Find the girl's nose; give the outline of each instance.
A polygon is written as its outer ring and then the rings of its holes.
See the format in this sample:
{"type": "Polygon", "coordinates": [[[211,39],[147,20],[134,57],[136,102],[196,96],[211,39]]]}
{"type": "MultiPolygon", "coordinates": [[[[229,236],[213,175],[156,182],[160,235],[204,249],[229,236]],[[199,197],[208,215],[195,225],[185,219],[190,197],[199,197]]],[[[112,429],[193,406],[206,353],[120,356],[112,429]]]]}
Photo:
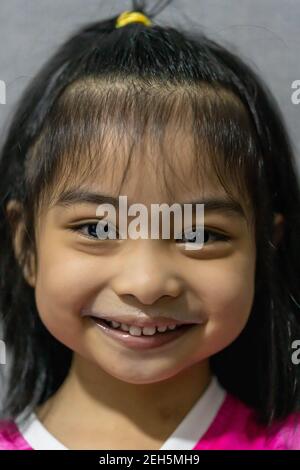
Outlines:
{"type": "Polygon", "coordinates": [[[163,253],[158,247],[160,241],[142,240],[134,240],[136,247],[123,259],[119,274],[112,280],[112,288],[118,296],[126,295],[132,295],[136,297],[140,303],[151,305],[161,297],[166,296],[177,298],[181,293],[183,288],[183,282],[179,275],[174,269],[174,264],[170,253],[163,253]],[[137,248],[138,244],[141,249],[137,248]]]}

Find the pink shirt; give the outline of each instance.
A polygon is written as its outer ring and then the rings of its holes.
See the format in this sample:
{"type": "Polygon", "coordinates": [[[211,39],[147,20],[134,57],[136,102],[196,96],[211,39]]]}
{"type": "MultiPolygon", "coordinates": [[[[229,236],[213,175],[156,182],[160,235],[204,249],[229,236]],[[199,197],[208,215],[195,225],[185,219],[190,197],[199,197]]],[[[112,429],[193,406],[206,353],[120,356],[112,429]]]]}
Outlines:
{"type": "MultiPolygon", "coordinates": [[[[234,450],[240,449],[247,450],[300,450],[300,414],[292,414],[282,422],[274,424],[269,428],[258,425],[255,421],[253,410],[225,391],[214,376],[206,390],[172,434],[159,450],[175,449],[180,450],[223,450],[227,449],[234,450]]],[[[0,421],[0,450],[45,450],[50,449],[69,450],[60,442],[45,428],[33,412],[25,424],[20,424],[19,419],[15,421],[0,421]]]]}

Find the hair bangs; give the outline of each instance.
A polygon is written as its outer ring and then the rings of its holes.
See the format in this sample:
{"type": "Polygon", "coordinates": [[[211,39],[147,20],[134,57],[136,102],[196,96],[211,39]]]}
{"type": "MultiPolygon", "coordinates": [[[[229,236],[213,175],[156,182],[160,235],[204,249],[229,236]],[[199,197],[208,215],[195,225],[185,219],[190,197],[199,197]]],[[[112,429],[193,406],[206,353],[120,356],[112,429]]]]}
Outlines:
{"type": "Polygon", "coordinates": [[[203,187],[207,178],[217,179],[231,199],[241,195],[248,199],[256,177],[257,161],[259,157],[253,129],[244,105],[234,94],[224,88],[202,83],[185,86],[157,80],[150,83],[137,78],[122,80],[96,77],[75,82],[68,87],[55,104],[36,143],[32,147],[27,160],[26,175],[28,191],[32,193],[32,200],[38,203],[37,209],[52,204],[62,191],[71,187],[99,182],[104,178],[113,178],[116,168],[122,165],[119,192],[131,164],[156,165],[153,171],[164,176],[160,184],[173,198],[174,176],[178,185],[199,188],[203,187]]]}

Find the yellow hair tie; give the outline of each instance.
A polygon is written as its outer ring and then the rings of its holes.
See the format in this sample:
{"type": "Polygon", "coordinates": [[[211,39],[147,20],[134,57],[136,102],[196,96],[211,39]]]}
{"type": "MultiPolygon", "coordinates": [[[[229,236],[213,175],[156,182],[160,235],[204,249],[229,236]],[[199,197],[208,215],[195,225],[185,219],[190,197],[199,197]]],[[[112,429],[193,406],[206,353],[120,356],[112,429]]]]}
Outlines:
{"type": "Polygon", "coordinates": [[[119,16],[116,21],[116,28],[119,28],[131,23],[139,22],[144,24],[148,26],[152,24],[152,22],[147,16],[142,13],[134,11],[126,11],[119,15],[119,16]]]}

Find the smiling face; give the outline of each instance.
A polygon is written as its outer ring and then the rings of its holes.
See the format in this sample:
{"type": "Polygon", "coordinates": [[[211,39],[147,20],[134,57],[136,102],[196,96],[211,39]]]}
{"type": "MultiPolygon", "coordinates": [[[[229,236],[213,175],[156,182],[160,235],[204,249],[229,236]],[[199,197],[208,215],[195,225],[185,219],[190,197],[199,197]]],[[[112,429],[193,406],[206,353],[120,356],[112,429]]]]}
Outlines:
{"type": "MultiPolygon", "coordinates": [[[[51,334],[75,352],[117,378],[132,383],[152,383],[174,376],[195,363],[205,360],[231,343],[242,332],[250,313],[254,296],[255,262],[256,253],[253,226],[249,225],[250,207],[237,196],[236,202],[242,210],[226,210],[221,207],[205,211],[205,231],[204,246],[199,250],[186,250],[182,241],[174,240],[150,239],[98,240],[94,228],[99,219],[96,215],[97,203],[72,200],[69,204],[60,204],[57,197],[50,207],[45,207],[39,217],[36,229],[37,253],[37,271],[31,282],[35,289],[36,304],[42,321],[51,334]],[[183,335],[163,347],[144,350],[134,350],[106,335],[89,318],[81,315],[84,308],[97,313],[115,311],[119,316],[141,312],[150,319],[158,316],[199,323],[183,335]],[[90,223],[89,227],[74,228],[90,223]]],[[[172,201],[160,181],[153,165],[135,160],[119,194],[118,185],[124,173],[124,167],[120,164],[114,167],[114,178],[109,166],[98,175],[94,174],[82,184],[62,188],[56,193],[62,198],[63,193],[75,188],[116,197],[120,194],[128,196],[128,203],[143,203],[149,210],[152,203],[186,202],[213,199],[228,201],[228,196],[213,174],[206,173],[201,188],[193,178],[193,163],[187,159],[184,165],[174,156],[172,169],[189,185],[179,184],[172,171],[167,176],[169,185],[173,188],[172,201]]],[[[183,140],[178,135],[177,150],[183,140]]]]}
{"type": "MultiPolygon", "coordinates": [[[[226,347],[237,338],[247,323],[254,299],[256,251],[252,208],[247,194],[226,172],[222,172],[222,181],[230,191],[231,200],[217,176],[201,133],[204,128],[211,139],[213,153],[219,155],[214,145],[223,148],[222,126],[227,122],[231,133],[240,126],[242,132],[232,137],[233,147],[227,147],[231,157],[236,151],[238,160],[245,144],[245,149],[252,148],[247,139],[247,121],[238,103],[217,99],[226,114],[229,108],[238,124],[222,119],[222,108],[207,106],[207,112],[216,111],[212,135],[205,119],[201,119],[200,140],[195,143],[186,111],[186,96],[183,101],[184,112],[175,106],[175,112],[171,115],[168,100],[160,102],[155,87],[150,114],[145,114],[145,125],[151,132],[145,132],[141,113],[133,114],[138,120],[125,119],[112,107],[103,121],[99,114],[109,100],[110,94],[105,92],[103,107],[94,92],[87,108],[85,100],[81,109],[90,115],[94,108],[97,119],[89,119],[95,126],[95,133],[89,133],[84,112],[81,117],[80,100],[88,99],[84,93],[71,93],[76,103],[76,120],[68,121],[73,115],[73,107],[68,113],[59,110],[55,116],[55,125],[66,131],[58,136],[65,140],[61,147],[65,150],[79,148],[79,155],[69,152],[58,172],[59,178],[50,181],[36,218],[35,232],[36,246],[36,271],[23,274],[34,288],[37,308],[42,321],[51,334],[77,354],[119,379],[131,383],[153,383],[175,376],[192,365],[207,361],[210,356],[226,347]],[[99,194],[111,197],[128,196],[128,206],[134,203],[143,204],[151,215],[151,204],[204,202],[204,245],[198,250],[185,249],[189,241],[176,240],[171,232],[171,239],[132,239],[102,240],[97,237],[97,208],[101,199],[99,194]],[[112,313],[119,318],[146,318],[150,320],[159,317],[197,324],[175,340],[160,347],[142,350],[133,349],[108,336],[87,316],[81,315],[85,310],[100,315],[112,313]],[[137,128],[143,139],[136,139],[132,148],[126,136],[133,136],[137,128]],[[125,150],[133,148],[132,158],[128,167],[125,150]],[[89,145],[86,159],[81,152],[89,145]],[[74,143],[79,135],[81,140],[78,148],[74,143]],[[87,192],[99,195],[87,197],[87,192]],[[158,140],[164,146],[155,146],[158,140]],[[162,131],[165,121],[168,126],[162,131]],[[89,143],[82,145],[82,139],[89,143]]],[[[124,115],[134,109],[127,92],[120,88],[119,107],[124,97],[124,115]]],[[[150,99],[148,84],[145,98],[139,89],[133,100],[143,110],[150,99]]]]}

